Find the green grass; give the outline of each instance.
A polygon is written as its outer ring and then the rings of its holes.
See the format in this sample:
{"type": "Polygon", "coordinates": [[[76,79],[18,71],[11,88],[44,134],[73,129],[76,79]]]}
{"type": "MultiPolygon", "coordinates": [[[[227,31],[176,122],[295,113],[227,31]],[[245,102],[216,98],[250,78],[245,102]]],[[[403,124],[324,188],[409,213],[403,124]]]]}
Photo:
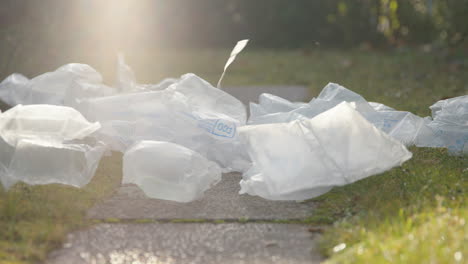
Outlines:
{"type": "Polygon", "coordinates": [[[45,259],[48,252],[53,249],[61,246],[67,232],[74,229],[86,227],[89,223],[85,219],[86,212],[95,202],[109,194],[117,185],[121,176],[121,168],[120,155],[115,154],[111,157],[104,157],[92,182],[82,189],[73,188],[61,185],[29,186],[22,184],[17,184],[7,192],[0,188],[0,263],[36,263],[45,259]]]}
{"type": "Polygon", "coordinates": [[[331,257],[328,263],[455,263],[454,254],[462,254],[464,258],[468,258],[468,223],[466,224],[468,213],[467,199],[468,191],[468,158],[449,156],[446,151],[440,150],[411,148],[414,157],[402,166],[378,176],[368,178],[357,183],[335,189],[315,200],[319,202],[319,214],[326,219],[327,223],[334,223],[331,227],[327,228],[322,238],[321,247],[323,253],[331,257]],[[346,245],[345,249],[339,250],[340,246],[346,245]]]}
{"type": "MultiPolygon", "coordinates": [[[[467,158],[449,156],[444,150],[411,148],[415,156],[401,167],[341,188],[337,188],[316,200],[318,205],[315,216],[306,221],[317,224],[327,224],[321,245],[322,251],[329,256],[330,263],[379,263],[392,261],[396,263],[453,263],[461,253],[464,262],[468,259],[467,238],[467,193],[468,169],[467,158]],[[347,246],[343,249],[334,253],[333,248],[343,243],[347,246]]],[[[328,82],[337,82],[365,96],[367,100],[381,102],[397,109],[410,111],[422,116],[430,115],[428,107],[434,102],[443,98],[468,94],[468,76],[465,69],[457,68],[437,55],[414,51],[408,52],[381,52],[317,50],[301,51],[250,50],[246,49],[228,71],[223,85],[270,85],[293,84],[305,85],[311,89],[311,94],[316,96],[328,82]]],[[[58,185],[48,186],[33,186],[17,185],[7,193],[0,190],[0,263],[33,263],[44,260],[48,251],[60,246],[67,232],[97,222],[85,219],[86,211],[97,201],[110,194],[119,183],[121,172],[120,158],[116,156],[103,160],[96,176],[86,188],[78,189],[58,185]]],[[[180,51],[142,50],[127,53],[127,60],[141,83],[153,83],[170,76],[175,77],[187,72],[194,72],[215,85],[230,51],[180,51]]],[[[42,53],[27,54],[27,60],[16,60],[13,70],[31,77],[72,61],[90,64],[103,74],[107,83],[111,84],[114,79],[115,54],[107,53],[92,54],[83,51],[75,54],[65,54],[53,59],[42,53]]],[[[238,219],[242,223],[248,219],[238,219]]]]}

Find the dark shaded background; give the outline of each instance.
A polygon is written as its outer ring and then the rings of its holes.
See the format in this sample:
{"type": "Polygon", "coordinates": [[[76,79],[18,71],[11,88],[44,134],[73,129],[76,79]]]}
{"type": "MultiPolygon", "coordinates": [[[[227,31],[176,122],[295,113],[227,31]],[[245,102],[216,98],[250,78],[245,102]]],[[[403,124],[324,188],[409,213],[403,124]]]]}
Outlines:
{"type": "Polygon", "coordinates": [[[468,0],[263,0],[100,0],[2,0],[0,7],[0,56],[3,62],[0,66],[1,78],[18,69],[17,62],[45,60],[59,56],[72,57],[78,54],[97,54],[104,57],[122,51],[128,54],[135,51],[169,48],[230,48],[238,39],[251,38],[250,48],[345,48],[388,49],[428,45],[432,48],[466,51],[468,30],[468,0]]]}

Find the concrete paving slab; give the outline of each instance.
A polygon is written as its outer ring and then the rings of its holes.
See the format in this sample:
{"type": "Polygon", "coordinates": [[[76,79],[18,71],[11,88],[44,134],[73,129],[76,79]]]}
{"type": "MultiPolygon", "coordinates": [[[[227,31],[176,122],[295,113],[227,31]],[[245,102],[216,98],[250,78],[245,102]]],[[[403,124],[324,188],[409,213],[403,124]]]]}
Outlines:
{"type": "Polygon", "coordinates": [[[240,174],[236,173],[224,174],[221,182],[206,192],[202,199],[188,203],[180,203],[156,199],[151,199],[145,196],[143,192],[135,185],[127,185],[123,186],[111,197],[95,205],[88,213],[89,218],[103,219],[107,218],[130,219],[154,219],[161,220],[184,219],[206,219],[215,220],[219,219],[228,220],[248,219],[257,220],[271,220],[304,219],[312,215],[315,205],[313,202],[277,201],[271,201],[258,197],[247,195],[238,195],[240,189],[239,182],[241,178],[240,174]]]}
{"type": "Polygon", "coordinates": [[[307,231],[306,225],[282,224],[262,224],[258,223],[238,224],[176,224],[172,223],[154,224],[100,224],[88,230],[80,231],[70,234],[67,241],[62,248],[51,253],[46,263],[53,264],[110,263],[114,264],[133,263],[159,264],[164,263],[176,264],[181,263],[225,264],[236,263],[262,264],[279,263],[284,264],[319,263],[323,259],[314,250],[317,236],[307,231]]]}
{"type": "Polygon", "coordinates": [[[289,85],[275,86],[239,86],[223,87],[222,89],[240,100],[248,106],[248,102],[258,102],[258,96],[262,93],[268,93],[276,95],[291,101],[308,101],[312,98],[311,94],[310,89],[304,86],[289,85]]]}

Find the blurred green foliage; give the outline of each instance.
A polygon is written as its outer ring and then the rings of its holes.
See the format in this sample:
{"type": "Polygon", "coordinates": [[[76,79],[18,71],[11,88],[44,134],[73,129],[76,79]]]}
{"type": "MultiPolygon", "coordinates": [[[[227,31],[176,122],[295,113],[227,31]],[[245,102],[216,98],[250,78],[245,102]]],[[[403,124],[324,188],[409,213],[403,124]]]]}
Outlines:
{"type": "Polygon", "coordinates": [[[451,61],[468,52],[468,24],[465,17],[468,12],[468,0],[297,0],[293,1],[275,0],[170,0],[118,0],[76,0],[72,1],[52,0],[2,0],[0,6],[0,76],[4,77],[13,72],[21,69],[21,65],[39,65],[41,60],[47,60],[59,57],[65,61],[76,60],[76,56],[94,56],[99,53],[103,61],[121,51],[127,54],[158,48],[230,48],[238,39],[251,38],[250,48],[302,48],[308,50],[319,48],[350,48],[359,47],[366,50],[393,47],[403,48],[417,46],[444,56],[448,54],[451,61]]]}
{"type": "Polygon", "coordinates": [[[455,45],[465,42],[468,29],[465,16],[468,12],[468,0],[297,0],[293,1],[275,0],[199,0],[195,1],[187,0],[141,0],[137,1],[83,0],[72,1],[50,0],[3,0],[0,6],[0,28],[3,40],[11,45],[27,40],[36,44],[53,40],[66,46],[67,42],[93,42],[96,38],[95,34],[114,33],[94,30],[102,20],[96,19],[100,17],[111,20],[121,34],[112,41],[124,42],[133,37],[142,45],[159,45],[188,47],[199,46],[207,47],[220,46],[229,46],[238,39],[248,37],[254,40],[252,44],[263,47],[302,47],[319,43],[323,45],[338,47],[358,45],[364,43],[373,45],[419,43],[431,43],[435,42],[446,45],[455,45]],[[120,5],[125,12],[111,14],[120,5]]]}

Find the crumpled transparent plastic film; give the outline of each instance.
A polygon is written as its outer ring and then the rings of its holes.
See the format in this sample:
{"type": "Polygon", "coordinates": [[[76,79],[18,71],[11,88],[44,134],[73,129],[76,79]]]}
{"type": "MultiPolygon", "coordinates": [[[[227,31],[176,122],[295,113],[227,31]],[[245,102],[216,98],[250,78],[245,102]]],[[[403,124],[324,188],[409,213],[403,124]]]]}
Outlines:
{"type": "Polygon", "coordinates": [[[18,140],[25,139],[38,139],[47,140],[53,142],[62,142],[77,139],[82,139],[96,131],[100,128],[100,124],[97,122],[92,123],[87,121],[80,112],[70,107],[47,105],[19,105],[5,112],[0,115],[0,135],[6,142],[12,145],[16,144],[18,140]]]}
{"type": "Polygon", "coordinates": [[[435,132],[438,138],[444,146],[448,148],[449,152],[453,154],[468,154],[468,95],[462,96],[439,101],[430,107],[433,115],[433,121],[428,124],[435,132]]]}
{"type": "Polygon", "coordinates": [[[6,78],[0,85],[0,99],[11,106],[19,104],[40,104],[65,105],[74,107],[84,98],[103,96],[117,93],[114,88],[102,84],[102,75],[90,66],[85,64],[71,63],[62,66],[53,72],[48,72],[37,76],[29,80],[20,74],[15,73],[6,78]]]}
{"type": "Polygon", "coordinates": [[[221,180],[221,168],[215,163],[207,159],[195,151],[173,143],[157,141],[139,141],[125,152],[123,159],[123,184],[129,183],[136,184],[148,197],[181,202],[189,202],[200,198],[204,192],[221,180]]]}
{"type": "Polygon", "coordinates": [[[237,128],[245,123],[246,117],[246,110],[242,102],[225,92],[214,87],[194,74],[185,74],[178,82],[163,90],[134,93],[127,93],[85,100],[80,106],[80,110],[89,120],[98,121],[103,125],[97,136],[114,150],[123,152],[131,145],[142,140],[152,140],[173,142],[189,148],[218,163],[227,171],[242,170],[246,167],[247,162],[242,154],[242,150],[237,135],[237,128]]]}
{"type": "Polygon", "coordinates": [[[317,98],[313,98],[309,103],[290,102],[287,100],[273,95],[265,94],[260,95],[258,104],[251,103],[251,115],[247,124],[265,124],[272,123],[289,122],[294,120],[312,118],[319,114],[324,112],[343,102],[349,102],[354,104],[357,111],[363,115],[368,121],[389,135],[407,145],[413,145],[431,147],[439,147],[443,144],[437,138],[434,131],[428,125],[430,120],[422,118],[406,111],[398,111],[379,103],[369,103],[360,95],[340,85],[333,83],[329,83],[321,92],[317,98]]]}
{"type": "Polygon", "coordinates": [[[30,81],[28,78],[21,74],[17,73],[13,73],[5,79],[0,83],[0,99],[5,103],[12,106],[19,104],[24,104],[28,102],[30,95],[30,91],[28,85],[30,81]]]}
{"type": "Polygon", "coordinates": [[[130,66],[126,64],[124,54],[118,54],[117,63],[117,74],[116,87],[120,93],[138,92],[147,91],[154,91],[166,89],[168,87],[172,84],[177,82],[179,80],[172,78],[167,78],[163,80],[156,84],[141,84],[137,83],[135,74],[134,73],[130,66]]]}
{"type": "Polygon", "coordinates": [[[241,183],[241,193],[245,193],[275,200],[304,200],[323,194],[333,187],[351,183],[356,181],[385,171],[401,164],[411,158],[412,154],[400,143],[376,128],[364,118],[349,104],[344,102],[331,109],[320,114],[311,119],[295,120],[288,123],[281,123],[246,126],[239,129],[241,138],[245,144],[253,165],[243,176],[241,183]]]}
{"type": "Polygon", "coordinates": [[[93,176],[101,157],[105,150],[105,145],[88,137],[100,128],[99,123],[90,123],[77,111],[70,107],[47,105],[19,105],[0,115],[0,179],[5,188],[11,187],[15,182],[22,181],[29,184],[41,184],[58,183],[81,187],[87,184],[93,176]]]}

